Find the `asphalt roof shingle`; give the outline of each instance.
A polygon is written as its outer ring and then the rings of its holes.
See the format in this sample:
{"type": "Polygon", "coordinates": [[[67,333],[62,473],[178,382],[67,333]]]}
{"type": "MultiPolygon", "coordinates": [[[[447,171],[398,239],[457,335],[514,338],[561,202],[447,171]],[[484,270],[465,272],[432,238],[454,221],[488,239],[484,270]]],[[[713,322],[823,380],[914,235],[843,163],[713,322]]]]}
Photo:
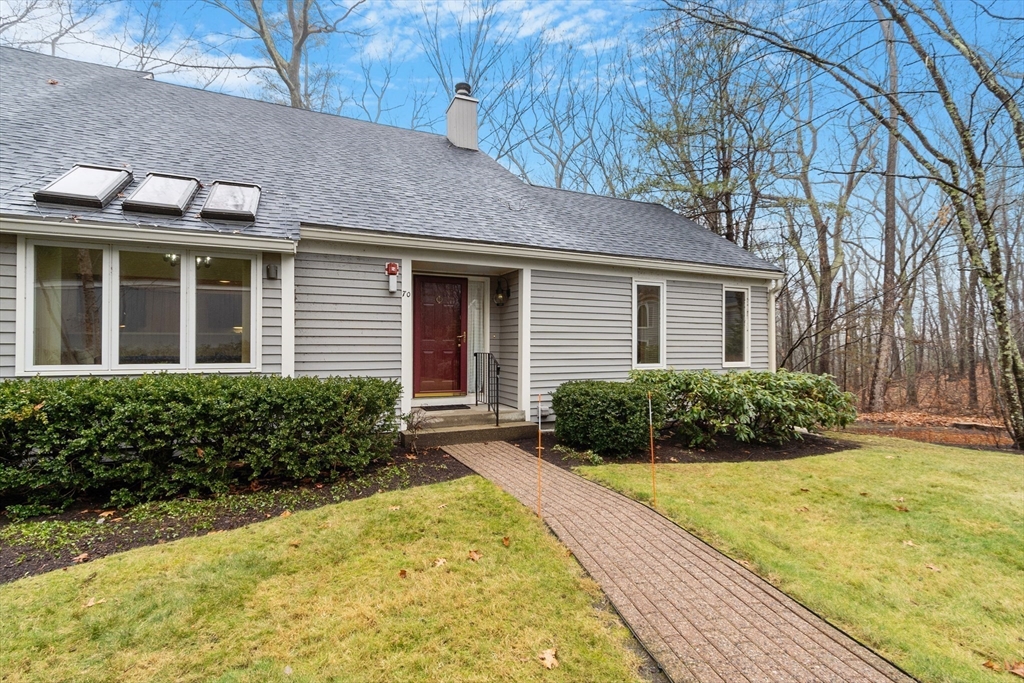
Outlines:
{"type": "Polygon", "coordinates": [[[0,47],[0,214],[41,218],[74,215],[105,222],[298,239],[300,224],[743,268],[777,272],[778,268],[659,205],[526,185],[484,153],[453,147],[444,135],[413,131],[174,85],[144,78],[140,73],[0,47]],[[149,172],[193,175],[205,183],[184,217],[177,218],[123,212],[119,198],[101,210],[35,204],[31,194],[77,163],[132,167],[136,179],[123,193],[128,196],[149,172]],[[251,224],[206,221],[197,215],[214,180],[252,182],[263,187],[257,220],[251,224]]]}

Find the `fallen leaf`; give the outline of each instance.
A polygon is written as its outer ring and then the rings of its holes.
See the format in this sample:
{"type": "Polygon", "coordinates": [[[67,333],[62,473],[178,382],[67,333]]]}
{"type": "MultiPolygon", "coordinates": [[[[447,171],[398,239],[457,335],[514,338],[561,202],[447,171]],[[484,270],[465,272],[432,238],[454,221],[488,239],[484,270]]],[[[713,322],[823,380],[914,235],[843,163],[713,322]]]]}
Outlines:
{"type": "Polygon", "coordinates": [[[324,487],[323,483],[318,483],[313,486],[317,489],[320,489],[324,487]]]}
{"type": "Polygon", "coordinates": [[[298,540],[294,540],[289,543],[289,544],[292,548],[296,548],[300,547],[301,543],[302,542],[298,540]]]}
{"type": "Polygon", "coordinates": [[[89,552],[84,552],[72,558],[74,563],[82,563],[88,561],[89,557],[89,552]]]}
{"type": "Polygon", "coordinates": [[[809,489],[807,488],[801,488],[800,491],[803,492],[809,492],[809,489]]]}
{"type": "Polygon", "coordinates": [[[803,506],[796,508],[796,511],[801,512],[805,512],[809,511],[809,507],[807,506],[803,506]]]}
{"type": "Polygon", "coordinates": [[[888,455],[884,457],[887,459],[894,459],[894,456],[888,455]]]}
{"type": "Polygon", "coordinates": [[[901,505],[897,505],[893,507],[899,512],[909,512],[909,508],[905,506],[901,505]]]}
{"type": "Polygon", "coordinates": [[[904,502],[905,498],[901,496],[901,497],[891,499],[894,501],[897,502],[904,502]]]}
{"type": "Polygon", "coordinates": [[[118,517],[111,520],[113,522],[119,522],[123,521],[123,519],[122,517],[118,517]]]}
{"type": "Polygon", "coordinates": [[[406,459],[409,460],[416,460],[417,456],[413,454],[410,453],[405,455],[406,459]]]}
{"type": "Polygon", "coordinates": [[[981,665],[992,670],[997,671],[1001,670],[1001,666],[997,663],[990,660],[987,660],[981,665]]]}
{"type": "Polygon", "coordinates": [[[507,537],[503,537],[502,542],[505,547],[509,547],[510,545],[510,537],[506,536],[507,537]]]}
{"type": "Polygon", "coordinates": [[[447,504],[442,504],[438,506],[438,509],[443,509],[447,507],[447,504]]]}
{"type": "Polygon", "coordinates": [[[861,492],[860,495],[865,497],[869,495],[869,493],[867,492],[861,492]]]}
{"type": "Polygon", "coordinates": [[[678,462],[678,459],[675,457],[671,457],[668,459],[672,462],[678,462]]]}
{"type": "Polygon", "coordinates": [[[100,513],[100,517],[109,517],[113,515],[115,511],[105,511],[100,513]]]}
{"type": "Polygon", "coordinates": [[[940,568],[932,564],[926,564],[925,567],[933,571],[937,572],[941,572],[940,568]]]}
{"type": "Polygon", "coordinates": [[[407,578],[407,570],[403,569],[399,571],[399,577],[403,579],[407,578]]]}
{"type": "Polygon", "coordinates": [[[439,567],[443,566],[447,563],[445,558],[437,558],[434,563],[434,567],[439,567]]]}
{"type": "Polygon", "coordinates": [[[101,599],[97,600],[94,598],[89,598],[89,600],[82,606],[88,608],[100,604],[107,602],[105,599],[101,599]]]}
{"type": "Polygon", "coordinates": [[[47,82],[47,84],[52,85],[58,85],[59,83],[60,82],[55,79],[49,79],[47,82]]]}
{"type": "Polygon", "coordinates": [[[475,550],[471,550],[468,554],[468,559],[472,561],[477,562],[482,556],[482,554],[475,550]]]}
{"type": "Polygon", "coordinates": [[[904,545],[912,547],[916,545],[912,540],[904,540],[903,543],[904,545]]]}
{"type": "Polygon", "coordinates": [[[290,511],[286,510],[280,514],[280,517],[289,517],[293,514],[290,511]]]}
{"type": "Polygon", "coordinates": [[[557,659],[557,648],[551,648],[542,652],[538,655],[541,663],[545,668],[550,670],[559,666],[559,663],[557,659]]]}
{"type": "Polygon", "coordinates": [[[205,452],[203,448],[197,446],[196,451],[198,457],[202,458],[205,456],[205,452]]]}
{"type": "Polygon", "coordinates": [[[394,506],[389,506],[388,510],[391,511],[396,511],[401,509],[401,507],[396,505],[394,506]]]}
{"type": "Polygon", "coordinates": [[[1011,673],[1019,677],[1024,678],[1024,661],[1018,661],[1010,664],[1007,668],[1007,672],[1011,673]]]}
{"type": "Polygon", "coordinates": [[[285,666],[283,671],[285,675],[289,676],[292,675],[293,671],[291,666],[285,666]]]}

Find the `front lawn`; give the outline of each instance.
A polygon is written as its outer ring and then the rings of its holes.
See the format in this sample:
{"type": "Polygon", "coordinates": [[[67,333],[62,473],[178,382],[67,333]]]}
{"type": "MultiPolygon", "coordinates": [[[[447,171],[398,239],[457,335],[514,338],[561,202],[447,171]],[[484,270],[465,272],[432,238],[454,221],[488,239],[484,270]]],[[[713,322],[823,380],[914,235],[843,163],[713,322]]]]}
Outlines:
{"type": "MultiPolygon", "coordinates": [[[[880,437],[843,435],[862,447],[827,455],[768,462],[659,464],[657,475],[658,509],[925,682],[1000,681],[1015,678],[983,666],[1024,661],[1024,459],[1021,455],[958,449],[880,437]]],[[[581,474],[642,501],[650,501],[650,469],[641,464],[580,467],[581,474]]]]}
{"type": "Polygon", "coordinates": [[[640,661],[630,648],[630,635],[613,614],[594,604],[605,604],[598,588],[529,511],[480,477],[467,478],[289,514],[239,529],[142,548],[0,586],[0,667],[4,681],[494,681],[636,681],[640,661]],[[545,670],[537,654],[556,647],[560,667],[545,670]]]}

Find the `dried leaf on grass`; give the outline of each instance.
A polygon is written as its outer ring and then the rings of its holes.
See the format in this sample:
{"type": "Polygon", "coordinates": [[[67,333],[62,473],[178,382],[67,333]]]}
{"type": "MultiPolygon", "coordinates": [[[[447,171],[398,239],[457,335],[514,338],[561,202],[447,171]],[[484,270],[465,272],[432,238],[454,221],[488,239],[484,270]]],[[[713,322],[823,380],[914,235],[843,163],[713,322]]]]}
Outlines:
{"type": "Polygon", "coordinates": [[[73,562],[78,563],[82,563],[88,561],[89,557],[89,552],[84,552],[72,558],[73,562]]]}
{"type": "Polygon", "coordinates": [[[997,671],[1001,670],[1001,667],[999,663],[990,660],[986,660],[982,665],[984,667],[992,670],[997,671]]]}
{"type": "Polygon", "coordinates": [[[503,537],[502,542],[505,547],[509,547],[510,545],[510,537],[506,536],[507,537],[503,537]]]}
{"type": "Polygon", "coordinates": [[[285,517],[289,517],[293,514],[290,511],[286,510],[280,514],[280,517],[287,518],[285,517]]]}
{"type": "Polygon", "coordinates": [[[389,506],[388,510],[391,511],[397,511],[401,509],[401,506],[395,505],[393,506],[389,506]]]}
{"type": "Polygon", "coordinates": [[[481,553],[475,550],[471,550],[468,554],[468,559],[475,562],[479,561],[483,555],[481,553]]]}
{"type": "Polygon", "coordinates": [[[447,504],[442,504],[438,506],[438,509],[443,509],[447,507],[447,504]]]}
{"type": "Polygon", "coordinates": [[[941,572],[940,568],[932,564],[926,564],[925,567],[933,571],[937,572],[941,572]]]}
{"type": "Polygon", "coordinates": [[[443,566],[447,564],[447,562],[445,558],[437,558],[434,562],[434,567],[439,567],[443,566]]]}
{"type": "Polygon", "coordinates": [[[107,599],[101,599],[97,600],[94,598],[90,598],[86,603],[84,603],[83,607],[88,608],[100,604],[105,603],[107,599]]]}
{"type": "Polygon", "coordinates": [[[810,507],[806,506],[801,506],[795,509],[798,512],[808,512],[810,507]]]}
{"type": "Polygon", "coordinates": [[[399,577],[403,579],[407,578],[408,574],[407,575],[407,570],[403,569],[399,571],[399,577]]]}
{"type": "Polygon", "coordinates": [[[550,670],[559,666],[559,663],[557,657],[557,648],[551,648],[541,652],[538,656],[541,663],[545,668],[550,670]]]}
{"type": "Polygon", "coordinates": [[[289,542],[289,546],[293,548],[297,548],[301,546],[301,541],[297,540],[292,540],[294,541],[289,542]]]}
{"type": "Polygon", "coordinates": [[[904,540],[903,543],[904,545],[914,547],[912,546],[916,546],[916,544],[911,540],[904,540]]]}
{"type": "Polygon", "coordinates": [[[1011,673],[1019,677],[1024,678],[1024,661],[1018,661],[1012,663],[1008,666],[1006,670],[1011,673]]]}

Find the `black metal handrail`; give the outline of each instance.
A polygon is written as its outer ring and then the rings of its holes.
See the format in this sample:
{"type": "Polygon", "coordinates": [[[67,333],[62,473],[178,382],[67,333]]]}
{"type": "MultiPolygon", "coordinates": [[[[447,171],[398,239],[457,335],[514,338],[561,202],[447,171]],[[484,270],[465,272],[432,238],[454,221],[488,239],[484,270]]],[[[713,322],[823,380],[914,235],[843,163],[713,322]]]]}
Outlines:
{"type": "Polygon", "coordinates": [[[481,394],[483,394],[485,403],[489,411],[494,412],[496,426],[500,425],[499,405],[500,366],[491,352],[475,352],[474,357],[476,366],[475,383],[476,405],[480,405],[481,394]]]}

